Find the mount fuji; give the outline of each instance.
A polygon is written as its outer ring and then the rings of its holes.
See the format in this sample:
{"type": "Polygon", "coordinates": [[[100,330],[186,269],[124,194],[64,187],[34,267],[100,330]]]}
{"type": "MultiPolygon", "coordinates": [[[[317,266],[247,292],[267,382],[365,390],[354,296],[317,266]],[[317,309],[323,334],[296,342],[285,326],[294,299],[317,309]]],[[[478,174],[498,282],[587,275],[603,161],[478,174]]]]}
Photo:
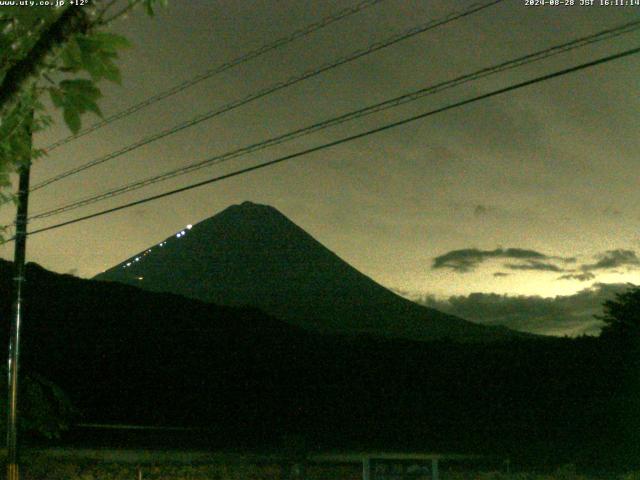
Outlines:
{"type": "Polygon", "coordinates": [[[363,334],[418,340],[452,339],[481,341],[512,338],[520,335],[503,327],[486,327],[416,304],[397,295],[352,267],[273,207],[246,202],[229,207],[216,215],[171,236],[96,276],[96,280],[120,282],[156,292],[166,292],[221,305],[256,307],[289,323],[322,333],[363,334]]]}

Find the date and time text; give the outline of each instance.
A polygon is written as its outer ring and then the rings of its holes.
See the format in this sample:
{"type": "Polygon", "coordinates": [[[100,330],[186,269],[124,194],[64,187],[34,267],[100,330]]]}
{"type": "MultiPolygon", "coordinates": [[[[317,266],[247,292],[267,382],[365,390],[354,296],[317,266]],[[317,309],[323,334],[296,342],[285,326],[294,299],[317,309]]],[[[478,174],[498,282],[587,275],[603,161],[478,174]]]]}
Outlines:
{"type": "Polygon", "coordinates": [[[598,6],[605,7],[609,6],[628,7],[640,7],[640,0],[523,0],[524,5],[528,7],[538,6],[557,7],[571,7],[576,6],[585,7],[598,6]]]}

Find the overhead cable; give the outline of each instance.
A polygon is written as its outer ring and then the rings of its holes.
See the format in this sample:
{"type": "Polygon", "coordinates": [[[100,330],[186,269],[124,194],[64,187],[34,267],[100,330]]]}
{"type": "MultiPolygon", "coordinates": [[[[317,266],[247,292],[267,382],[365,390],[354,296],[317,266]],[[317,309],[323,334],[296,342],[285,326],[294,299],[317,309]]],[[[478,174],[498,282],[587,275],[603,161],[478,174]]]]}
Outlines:
{"type": "MultiPolygon", "coordinates": [[[[273,160],[258,164],[172,190],[80,217],[38,229],[28,233],[28,236],[60,228],[90,219],[95,218],[184,192],[271,166],[320,151],[381,132],[444,112],[535,84],[619,59],[640,53],[640,46],[622,52],[604,57],[585,63],[521,82],[442,107],[413,116],[363,132],[291,154],[283,156],[273,160]]],[[[14,237],[7,241],[15,240],[14,237]]]]}
{"type": "Polygon", "coordinates": [[[279,48],[359,12],[384,0],[365,0],[353,6],[341,10],[320,20],[295,31],[289,35],[278,39],[197,75],[181,83],[147,98],[142,101],[111,115],[96,123],[81,130],[77,133],[61,139],[47,146],[44,151],[50,152],[58,147],[82,137],[116,121],[126,117],[140,110],[185,90],[203,81],[213,77],[230,69],[279,48]]]}
{"type": "Polygon", "coordinates": [[[465,10],[452,13],[440,19],[430,21],[424,24],[404,31],[381,41],[376,42],[363,49],[355,51],[348,55],[332,62],[328,63],[282,81],[211,111],[197,116],[170,128],[154,134],[106,155],[90,161],[49,178],[31,187],[32,192],[61,180],[116,158],[149,144],[232,110],[303,81],[321,74],[412,37],[480,11],[504,1],[505,0],[491,0],[489,3],[475,4],[465,10]]]}
{"type": "Polygon", "coordinates": [[[554,46],[489,67],[433,85],[372,105],[262,141],[175,169],[96,194],[32,215],[29,220],[36,220],[56,215],[139,189],[147,186],[196,171],[206,167],[218,164],[304,136],[318,131],[417,100],[466,83],[528,64],[543,60],[556,55],[594,43],[610,39],[640,29],[640,19],[554,46]]]}

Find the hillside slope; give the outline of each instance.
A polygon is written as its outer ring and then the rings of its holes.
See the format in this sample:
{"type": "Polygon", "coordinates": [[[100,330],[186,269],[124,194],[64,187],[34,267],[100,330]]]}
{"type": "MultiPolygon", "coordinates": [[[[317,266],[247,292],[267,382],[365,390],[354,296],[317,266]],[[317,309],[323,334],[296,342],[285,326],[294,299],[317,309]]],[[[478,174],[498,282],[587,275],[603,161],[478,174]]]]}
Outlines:
{"type": "Polygon", "coordinates": [[[504,328],[487,328],[411,302],[386,289],[345,262],[272,207],[245,202],[228,208],[218,214],[168,238],[99,275],[95,279],[121,282],[152,291],[176,293],[192,298],[224,305],[257,307],[288,322],[323,332],[334,333],[367,333],[393,337],[424,340],[450,338],[460,340],[487,340],[519,335],[504,328]]]}
{"type": "MultiPolygon", "coordinates": [[[[517,453],[540,459],[542,454],[575,460],[576,451],[594,459],[593,451],[618,450],[638,428],[628,417],[640,397],[625,378],[637,378],[637,369],[618,351],[593,338],[574,340],[549,338],[517,339],[493,343],[420,342],[361,335],[327,335],[306,331],[253,309],[218,306],[172,294],[155,293],[113,282],[100,282],[51,273],[31,263],[28,267],[22,328],[21,371],[39,373],[59,385],[81,411],[83,422],[199,427],[198,432],[164,437],[152,433],[139,440],[110,434],[102,439],[105,446],[165,444],[211,448],[277,447],[287,435],[301,435],[312,444],[330,447],[517,453]]],[[[0,318],[8,319],[11,302],[11,264],[0,260],[0,318]]],[[[0,323],[6,347],[8,321],[0,323]]]]}

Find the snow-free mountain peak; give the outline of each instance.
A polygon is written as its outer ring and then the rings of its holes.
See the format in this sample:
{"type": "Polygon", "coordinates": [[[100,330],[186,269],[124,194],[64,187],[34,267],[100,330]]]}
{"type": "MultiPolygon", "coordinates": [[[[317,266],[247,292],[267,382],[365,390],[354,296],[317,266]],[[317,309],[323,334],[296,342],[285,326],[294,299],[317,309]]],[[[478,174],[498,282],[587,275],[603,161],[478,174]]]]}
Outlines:
{"type": "Polygon", "coordinates": [[[230,207],[199,223],[190,225],[99,275],[95,279],[121,282],[152,291],[170,292],[205,301],[225,305],[257,307],[288,322],[324,332],[352,334],[363,333],[424,340],[445,338],[482,340],[508,337],[516,334],[505,329],[484,327],[411,302],[397,295],[355,269],[316,240],[275,208],[250,202],[230,207]]]}

